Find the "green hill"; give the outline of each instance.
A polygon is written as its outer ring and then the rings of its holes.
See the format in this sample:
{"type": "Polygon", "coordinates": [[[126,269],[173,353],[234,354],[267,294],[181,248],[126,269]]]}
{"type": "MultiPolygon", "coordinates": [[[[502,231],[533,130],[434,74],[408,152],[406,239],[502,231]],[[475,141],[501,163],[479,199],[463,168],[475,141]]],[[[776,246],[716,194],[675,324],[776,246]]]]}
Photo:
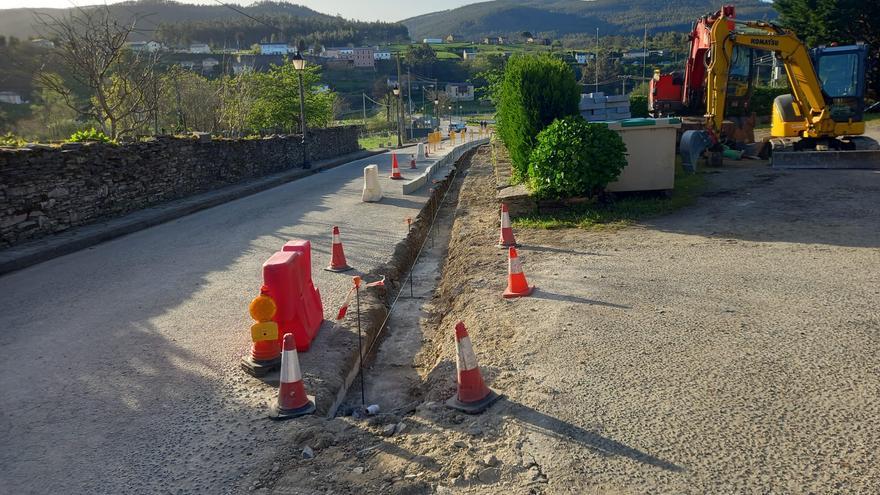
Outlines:
{"type": "MultiPolygon", "coordinates": [[[[412,39],[433,38],[442,37],[452,33],[471,39],[495,35],[516,35],[525,31],[546,36],[562,36],[568,34],[594,33],[598,27],[603,35],[614,34],[624,35],[641,33],[646,23],[650,31],[688,31],[693,21],[701,15],[717,11],[722,2],[718,0],[533,0],[495,0],[464,6],[459,8],[422,15],[401,21],[409,30],[412,39]]],[[[773,19],[777,16],[771,4],[758,0],[738,0],[736,4],[738,18],[746,19],[773,19]]]]}

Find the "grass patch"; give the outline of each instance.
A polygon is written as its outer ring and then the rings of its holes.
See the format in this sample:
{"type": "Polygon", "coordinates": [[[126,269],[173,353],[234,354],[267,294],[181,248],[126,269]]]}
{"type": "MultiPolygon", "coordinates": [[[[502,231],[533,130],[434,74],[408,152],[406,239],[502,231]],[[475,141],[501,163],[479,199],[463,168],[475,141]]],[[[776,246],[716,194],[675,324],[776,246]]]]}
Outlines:
{"type": "Polygon", "coordinates": [[[667,214],[693,203],[703,190],[705,179],[702,174],[686,174],[677,167],[674,189],[671,197],[659,196],[653,193],[637,194],[628,194],[608,203],[593,202],[572,207],[563,212],[540,213],[514,219],[512,225],[522,228],[553,229],[570,228],[592,229],[621,228],[630,225],[638,220],[667,214]]]}
{"type": "Polygon", "coordinates": [[[396,144],[396,138],[391,133],[386,135],[378,135],[366,137],[360,137],[358,140],[360,147],[367,150],[373,150],[386,147],[389,143],[396,144]]]}

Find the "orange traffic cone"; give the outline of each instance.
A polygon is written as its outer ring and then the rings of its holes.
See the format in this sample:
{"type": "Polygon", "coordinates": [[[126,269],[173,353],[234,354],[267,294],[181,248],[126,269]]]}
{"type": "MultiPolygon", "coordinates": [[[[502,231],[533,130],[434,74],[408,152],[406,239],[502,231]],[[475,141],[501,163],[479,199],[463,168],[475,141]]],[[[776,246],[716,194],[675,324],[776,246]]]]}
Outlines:
{"type": "Polygon", "coordinates": [[[301,369],[298,360],[294,335],[288,332],[283,338],[283,349],[281,357],[281,364],[279,392],[277,402],[270,407],[270,418],[278,420],[289,419],[313,413],[316,409],[314,401],[314,397],[306,395],[301,369]]]}
{"type": "Polygon", "coordinates": [[[498,247],[508,247],[517,246],[517,244],[511,227],[508,206],[502,202],[501,207],[501,225],[500,236],[498,244],[498,247]]]}
{"type": "MultiPolygon", "coordinates": [[[[263,377],[270,371],[278,367],[281,362],[281,350],[277,336],[272,339],[254,341],[251,346],[250,353],[242,357],[240,365],[245,372],[256,377],[263,377]]],[[[249,307],[252,317],[259,322],[271,322],[276,310],[275,302],[268,293],[268,287],[263,284],[259,296],[252,301],[249,307]]]]}
{"type": "Polygon", "coordinates": [[[402,180],[403,177],[400,172],[397,159],[396,154],[392,153],[392,172],[389,178],[395,180],[402,180]]]}
{"type": "Polygon", "coordinates": [[[347,263],[344,253],[343,246],[340,239],[339,229],[337,225],[333,227],[332,242],[332,256],[330,265],[324,270],[335,272],[343,272],[353,269],[347,263]]]}
{"type": "Polygon", "coordinates": [[[517,250],[513,247],[509,247],[509,266],[508,285],[503,294],[503,298],[511,298],[528,296],[534,291],[534,286],[529,286],[522,269],[522,264],[518,257],[517,250]]]}
{"type": "Polygon", "coordinates": [[[411,155],[410,166],[409,168],[412,169],[416,169],[416,160],[415,155],[411,155]]]}
{"type": "Polygon", "coordinates": [[[502,397],[485,385],[467,330],[463,322],[458,322],[455,328],[457,355],[456,361],[458,390],[456,395],[449,399],[446,403],[448,407],[470,414],[479,414],[502,397]]]}

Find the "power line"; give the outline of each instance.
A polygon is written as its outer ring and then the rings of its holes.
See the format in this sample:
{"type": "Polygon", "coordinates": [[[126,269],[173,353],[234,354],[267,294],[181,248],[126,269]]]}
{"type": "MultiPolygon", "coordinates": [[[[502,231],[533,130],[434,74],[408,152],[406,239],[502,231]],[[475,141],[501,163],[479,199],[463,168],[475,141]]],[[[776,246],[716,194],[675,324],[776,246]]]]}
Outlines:
{"type": "Polygon", "coordinates": [[[213,0],[217,3],[222,6],[224,6],[250,19],[255,21],[268,27],[276,30],[282,33],[285,33],[282,29],[274,25],[268,23],[258,18],[252,16],[243,11],[236,8],[219,0],[213,0]]]}

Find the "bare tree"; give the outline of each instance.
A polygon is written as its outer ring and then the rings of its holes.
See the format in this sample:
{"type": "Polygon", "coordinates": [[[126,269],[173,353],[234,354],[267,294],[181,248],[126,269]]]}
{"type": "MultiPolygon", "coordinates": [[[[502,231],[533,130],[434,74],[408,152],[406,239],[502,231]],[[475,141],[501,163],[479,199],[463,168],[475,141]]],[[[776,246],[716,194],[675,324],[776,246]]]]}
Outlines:
{"type": "Polygon", "coordinates": [[[125,23],[114,18],[109,9],[105,7],[77,8],[67,15],[58,17],[48,14],[37,14],[42,36],[55,40],[57,49],[54,54],[74,84],[88,89],[92,99],[86,104],[78,99],[64,81],[56,76],[49,63],[44,64],[38,76],[44,86],[61,95],[66,105],[78,112],[81,116],[93,119],[110,138],[115,139],[140,129],[145,129],[156,115],[160,82],[156,70],[157,54],[144,51],[131,51],[126,46],[126,41],[135,29],[137,17],[125,23]]]}

